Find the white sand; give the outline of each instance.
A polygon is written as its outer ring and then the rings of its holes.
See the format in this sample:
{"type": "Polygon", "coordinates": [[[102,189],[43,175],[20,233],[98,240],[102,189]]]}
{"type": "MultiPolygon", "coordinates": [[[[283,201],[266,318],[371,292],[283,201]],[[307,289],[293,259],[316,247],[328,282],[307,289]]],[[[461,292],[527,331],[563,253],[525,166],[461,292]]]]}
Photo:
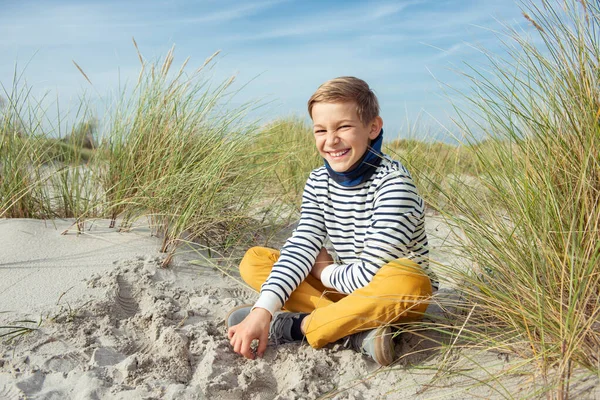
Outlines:
{"type": "MultiPolygon", "coordinates": [[[[257,295],[216,270],[179,260],[172,269],[161,269],[158,240],[142,229],[123,234],[107,228],[107,221],[98,221],[85,235],[59,235],[71,222],[57,220],[56,225],[32,220],[0,220],[0,238],[3,248],[0,252],[0,311],[12,311],[0,315],[0,326],[24,318],[43,319],[40,328],[12,342],[0,343],[0,399],[273,399],[296,399],[326,397],[343,399],[406,398],[453,398],[519,396],[516,391],[527,386],[526,378],[512,378],[503,382],[508,389],[497,386],[475,386],[473,380],[457,377],[440,381],[435,379],[435,368],[445,359],[435,351],[425,351],[431,343],[405,333],[397,339],[397,355],[403,355],[419,350],[423,352],[402,358],[395,368],[383,370],[366,357],[335,343],[317,351],[306,344],[290,344],[269,348],[263,359],[248,361],[233,353],[227,340],[223,319],[230,307],[255,301],[257,295]]],[[[431,218],[427,227],[435,254],[448,230],[441,222],[431,218]]],[[[490,371],[499,371],[511,364],[495,353],[474,355],[490,371]]],[[[481,377],[486,375],[479,366],[465,358],[469,373],[481,377]]],[[[594,395],[584,387],[580,393],[594,395]]]]}
{"type": "Polygon", "coordinates": [[[2,243],[0,269],[2,276],[0,283],[0,311],[25,311],[33,313],[57,302],[62,293],[61,304],[91,296],[97,293],[87,287],[82,280],[94,273],[102,273],[111,270],[116,262],[122,259],[154,254],[158,256],[156,242],[150,239],[149,230],[140,228],[127,233],[119,233],[115,230],[108,229],[108,221],[98,221],[87,224],[85,234],[78,235],[71,221],[58,220],[52,221],[45,221],[26,219],[0,219],[0,243],[2,243]],[[65,235],[60,234],[68,229],[69,233],[65,235]]]}

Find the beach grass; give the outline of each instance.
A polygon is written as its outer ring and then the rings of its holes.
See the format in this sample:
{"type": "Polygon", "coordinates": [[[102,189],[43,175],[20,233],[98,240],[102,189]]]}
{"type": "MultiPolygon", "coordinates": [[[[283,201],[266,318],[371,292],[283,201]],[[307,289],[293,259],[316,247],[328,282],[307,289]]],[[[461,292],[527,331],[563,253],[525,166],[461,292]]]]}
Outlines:
{"type": "MultiPolygon", "coordinates": [[[[39,321],[29,320],[21,320],[15,321],[6,325],[0,325],[0,340],[8,342],[18,339],[34,331],[40,327],[42,323],[41,318],[39,321]]],[[[0,311],[0,314],[7,313],[4,311],[0,311]]]]}
{"type": "Polygon", "coordinates": [[[487,190],[484,198],[471,186],[454,183],[442,193],[452,200],[452,212],[439,208],[465,238],[457,248],[462,258],[474,266],[474,270],[448,268],[446,273],[462,284],[461,289],[465,295],[464,311],[470,317],[462,338],[475,347],[505,351],[527,361],[532,370],[531,392],[561,399],[569,398],[571,387],[587,376],[600,376],[600,186],[600,77],[598,70],[600,55],[600,6],[594,2],[567,1],[564,5],[557,2],[525,3],[524,18],[536,28],[536,36],[532,38],[517,30],[508,28],[505,57],[487,53],[490,70],[472,69],[464,73],[475,89],[465,95],[473,109],[460,112],[459,126],[472,137],[481,130],[487,134],[486,153],[474,146],[473,153],[480,163],[479,180],[487,190]]]}
{"type": "Polygon", "coordinates": [[[106,131],[99,135],[94,134],[98,124],[84,104],[78,112],[76,121],[64,136],[60,130],[60,124],[47,124],[46,110],[36,107],[42,103],[32,98],[30,91],[18,79],[14,82],[12,91],[5,91],[6,104],[2,112],[0,146],[2,174],[0,180],[0,215],[4,217],[39,218],[75,218],[78,231],[82,232],[86,220],[100,217],[112,219],[111,226],[128,230],[136,220],[147,219],[155,235],[162,238],[161,251],[167,253],[167,264],[180,241],[199,241],[210,247],[223,249],[254,238],[254,231],[260,229],[264,221],[251,217],[250,207],[255,204],[273,165],[263,161],[271,150],[253,146],[261,132],[258,125],[244,118],[247,112],[255,103],[234,107],[227,106],[235,94],[232,77],[214,85],[206,73],[211,67],[216,54],[208,58],[202,66],[191,72],[186,69],[186,60],[176,72],[172,70],[174,54],[172,49],[164,59],[148,62],[140,53],[141,69],[138,81],[126,89],[107,113],[102,125],[106,131]]]}
{"type": "Polygon", "coordinates": [[[257,196],[262,178],[269,166],[254,162],[262,150],[248,151],[258,132],[257,125],[241,122],[250,104],[234,109],[223,110],[223,105],[233,95],[232,78],[214,85],[204,77],[203,72],[213,57],[192,74],[185,74],[182,66],[178,73],[169,73],[174,54],[170,51],[162,63],[143,63],[140,78],[127,102],[121,102],[112,116],[108,138],[99,149],[105,153],[106,167],[102,172],[102,184],[105,189],[108,214],[113,221],[122,215],[121,228],[127,228],[131,221],[145,216],[149,217],[156,234],[164,239],[161,251],[172,253],[179,240],[200,240],[211,246],[227,246],[237,241],[254,223],[248,216],[248,208],[257,196]]]}
{"type": "Polygon", "coordinates": [[[299,211],[303,189],[309,174],[314,169],[322,165],[323,161],[315,147],[312,127],[304,120],[299,117],[292,116],[273,121],[265,126],[253,146],[256,149],[261,149],[263,155],[259,162],[273,165],[265,185],[266,195],[276,197],[285,203],[295,206],[299,211]]]}
{"type": "Polygon", "coordinates": [[[39,148],[38,125],[41,112],[39,107],[27,104],[28,90],[19,87],[19,76],[15,73],[13,85],[9,88],[3,87],[5,98],[1,103],[0,118],[0,217],[15,217],[28,218],[44,216],[46,207],[40,203],[36,191],[39,187],[35,184],[39,179],[36,167],[40,164],[43,157],[37,150],[39,148]]]}
{"type": "Polygon", "coordinates": [[[399,160],[408,168],[421,196],[430,209],[446,209],[452,205],[452,199],[447,191],[443,192],[451,182],[458,182],[462,185],[473,185],[478,186],[478,178],[481,166],[477,158],[473,153],[473,145],[467,144],[453,144],[429,140],[430,136],[427,129],[420,132],[412,129],[402,134],[408,138],[394,140],[386,144],[384,148],[384,153],[389,155],[393,158],[399,160]]]}
{"type": "Polygon", "coordinates": [[[84,184],[93,180],[91,169],[85,166],[94,164],[95,150],[85,146],[84,140],[92,135],[93,128],[90,124],[94,123],[84,101],[80,104],[74,116],[76,123],[65,133],[61,129],[67,129],[60,122],[60,114],[54,119],[49,116],[53,113],[46,104],[46,95],[41,99],[35,99],[31,94],[31,88],[22,82],[23,75],[15,72],[12,85],[8,87],[2,86],[3,90],[0,115],[0,217],[39,218],[68,218],[82,215],[95,216],[90,210],[97,201],[92,194],[91,188],[84,184]]]}

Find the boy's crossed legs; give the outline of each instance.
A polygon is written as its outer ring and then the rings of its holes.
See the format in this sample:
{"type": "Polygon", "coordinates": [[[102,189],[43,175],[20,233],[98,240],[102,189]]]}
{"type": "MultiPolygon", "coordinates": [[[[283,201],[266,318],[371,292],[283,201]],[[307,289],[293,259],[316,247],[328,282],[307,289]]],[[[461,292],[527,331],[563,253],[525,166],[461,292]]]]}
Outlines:
{"type": "MultiPolygon", "coordinates": [[[[316,278],[310,274],[292,293],[283,308],[288,311],[308,313],[305,332],[308,343],[314,348],[318,348],[347,336],[394,322],[409,321],[419,319],[426,310],[432,291],[430,280],[417,264],[407,258],[386,264],[380,269],[367,286],[358,289],[349,295],[342,294],[332,289],[327,288],[316,278]]],[[[279,258],[279,251],[262,247],[253,247],[247,251],[240,265],[240,273],[245,282],[258,291],[269,275],[274,264],[279,258]]]]}

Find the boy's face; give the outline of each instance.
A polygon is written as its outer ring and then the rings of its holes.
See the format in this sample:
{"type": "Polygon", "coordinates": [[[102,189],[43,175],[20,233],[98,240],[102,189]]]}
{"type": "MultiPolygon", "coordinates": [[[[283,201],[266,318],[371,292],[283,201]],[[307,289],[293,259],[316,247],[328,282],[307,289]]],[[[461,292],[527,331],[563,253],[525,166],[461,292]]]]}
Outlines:
{"type": "Polygon", "coordinates": [[[312,107],[312,116],[314,128],[314,135],[317,149],[323,158],[327,160],[332,169],[337,172],[346,172],[356,166],[367,150],[371,140],[375,139],[378,135],[383,123],[381,118],[377,117],[367,125],[363,125],[358,116],[355,102],[333,103],[318,102],[312,107]]]}

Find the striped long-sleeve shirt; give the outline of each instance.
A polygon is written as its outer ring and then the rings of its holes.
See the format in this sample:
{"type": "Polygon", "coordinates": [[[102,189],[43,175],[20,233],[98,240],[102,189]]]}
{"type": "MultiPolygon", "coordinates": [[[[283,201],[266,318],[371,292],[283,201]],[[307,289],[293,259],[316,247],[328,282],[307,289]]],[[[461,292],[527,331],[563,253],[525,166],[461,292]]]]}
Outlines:
{"type": "MultiPolygon", "coordinates": [[[[341,186],[331,179],[324,166],[311,172],[303,192],[300,220],[296,229],[281,250],[281,255],[261,289],[261,293],[255,307],[262,307],[273,313],[281,308],[290,295],[308,275],[325,240],[328,235],[340,262],[324,269],[321,278],[323,285],[348,294],[368,284],[383,265],[398,258],[408,258],[418,263],[428,272],[428,250],[424,219],[424,204],[416,189],[409,173],[402,164],[385,156],[371,177],[362,184],[352,187],[341,186]]],[[[437,287],[437,282],[432,281],[432,286],[437,287]]]]}

